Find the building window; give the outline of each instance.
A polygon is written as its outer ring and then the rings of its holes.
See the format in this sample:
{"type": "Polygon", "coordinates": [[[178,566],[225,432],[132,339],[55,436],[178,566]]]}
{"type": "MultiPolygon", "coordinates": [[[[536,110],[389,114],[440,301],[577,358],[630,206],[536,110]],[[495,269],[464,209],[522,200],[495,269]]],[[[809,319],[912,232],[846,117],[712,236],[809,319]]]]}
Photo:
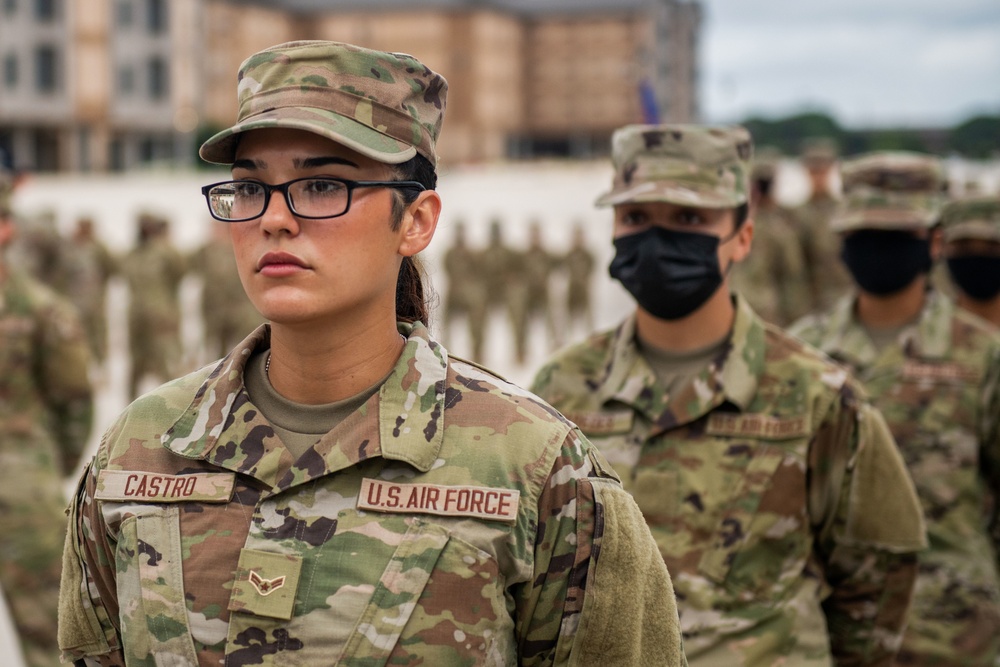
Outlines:
{"type": "Polygon", "coordinates": [[[134,70],[130,67],[122,67],[118,73],[118,89],[121,94],[127,96],[134,92],[135,82],[134,70]]]}
{"type": "Polygon", "coordinates": [[[16,88],[18,81],[18,65],[17,56],[14,54],[9,54],[5,56],[3,66],[3,75],[5,86],[8,88],[16,88]]]}
{"type": "Polygon", "coordinates": [[[35,18],[40,22],[50,22],[56,19],[57,7],[57,0],[35,0],[34,6],[35,10],[35,18]]]}
{"type": "Polygon", "coordinates": [[[51,93],[56,91],[57,85],[57,53],[55,48],[51,46],[41,46],[36,49],[35,55],[36,75],[36,88],[38,92],[45,93],[51,93]]]}
{"type": "Polygon", "coordinates": [[[117,14],[116,18],[118,26],[123,27],[128,27],[132,25],[134,20],[133,13],[133,6],[131,0],[120,0],[117,4],[117,14]]]}
{"type": "Polygon", "coordinates": [[[147,24],[150,34],[160,34],[165,32],[167,27],[167,3],[163,0],[147,0],[147,24]]]}
{"type": "Polygon", "coordinates": [[[154,57],[149,60],[148,67],[149,95],[152,99],[157,100],[165,98],[168,92],[167,69],[166,65],[163,59],[159,57],[154,57]]]}

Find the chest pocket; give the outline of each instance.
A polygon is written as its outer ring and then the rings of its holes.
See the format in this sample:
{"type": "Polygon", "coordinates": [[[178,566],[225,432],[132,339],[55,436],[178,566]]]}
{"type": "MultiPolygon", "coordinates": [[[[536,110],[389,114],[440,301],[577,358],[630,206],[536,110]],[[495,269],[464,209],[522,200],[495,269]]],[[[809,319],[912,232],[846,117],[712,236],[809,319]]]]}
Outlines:
{"type": "MultiPolygon", "coordinates": [[[[408,516],[346,510],[339,513],[335,534],[318,549],[304,553],[291,620],[238,612],[231,615],[226,664],[244,664],[243,658],[251,655],[258,665],[350,664],[358,660],[373,667],[388,664],[414,664],[422,659],[429,664],[494,664],[489,656],[497,654],[497,643],[512,635],[512,622],[504,604],[504,581],[494,557],[453,535],[445,524],[408,516]]],[[[256,548],[268,548],[259,541],[254,541],[256,548]]]]}
{"type": "Polygon", "coordinates": [[[704,578],[737,594],[772,595],[779,581],[790,572],[801,573],[810,550],[805,481],[805,452],[808,442],[804,424],[758,416],[766,422],[762,428],[744,415],[735,423],[712,419],[665,434],[646,443],[631,477],[630,489],[651,527],[671,572],[688,572],[704,578]]]}
{"type": "Polygon", "coordinates": [[[182,553],[180,543],[179,508],[175,505],[136,506],[137,515],[125,519],[121,524],[116,554],[118,600],[130,600],[136,604],[120,609],[121,632],[126,654],[126,664],[140,664],[151,655],[169,655],[175,660],[172,664],[180,666],[198,665],[187,617],[182,576],[182,553]]]}
{"type": "MultiPolygon", "coordinates": [[[[976,369],[951,362],[937,363],[908,360],[897,373],[876,374],[869,386],[876,406],[884,415],[915,484],[926,514],[940,518],[954,510],[961,496],[981,488],[979,473],[980,461],[979,440],[974,427],[977,420],[977,402],[982,373],[976,369]]],[[[980,502],[979,498],[967,498],[973,504],[980,502]]]]}

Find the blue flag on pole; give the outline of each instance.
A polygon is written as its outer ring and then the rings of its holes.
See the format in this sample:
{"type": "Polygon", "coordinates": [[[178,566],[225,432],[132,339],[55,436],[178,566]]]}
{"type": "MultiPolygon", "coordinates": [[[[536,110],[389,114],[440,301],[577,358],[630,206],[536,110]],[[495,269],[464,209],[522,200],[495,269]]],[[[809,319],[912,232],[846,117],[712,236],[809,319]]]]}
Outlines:
{"type": "Polygon", "coordinates": [[[639,93],[644,123],[647,124],[657,124],[660,122],[659,115],[659,110],[654,91],[648,80],[642,80],[639,84],[639,93]]]}

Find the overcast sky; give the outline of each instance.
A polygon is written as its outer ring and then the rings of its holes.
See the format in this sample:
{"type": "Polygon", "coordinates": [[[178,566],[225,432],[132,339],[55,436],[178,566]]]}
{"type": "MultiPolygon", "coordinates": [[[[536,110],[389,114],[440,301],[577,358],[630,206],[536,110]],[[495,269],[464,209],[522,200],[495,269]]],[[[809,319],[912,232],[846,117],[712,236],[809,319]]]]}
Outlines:
{"type": "Polygon", "coordinates": [[[753,114],[776,118],[808,109],[829,112],[845,127],[953,125],[977,113],[1000,114],[1000,0],[703,0],[704,13],[701,80],[704,117],[708,122],[735,122],[753,114]]]}

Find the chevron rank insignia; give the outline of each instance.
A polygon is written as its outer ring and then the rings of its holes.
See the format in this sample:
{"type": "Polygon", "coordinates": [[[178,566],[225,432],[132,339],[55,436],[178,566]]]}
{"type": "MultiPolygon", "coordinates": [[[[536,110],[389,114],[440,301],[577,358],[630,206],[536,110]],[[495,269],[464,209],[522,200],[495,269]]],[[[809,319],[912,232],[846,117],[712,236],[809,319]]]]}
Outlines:
{"type": "Polygon", "coordinates": [[[256,570],[251,570],[249,574],[249,581],[256,589],[259,594],[263,596],[269,595],[285,585],[286,576],[282,576],[271,579],[264,579],[256,570]]]}
{"type": "Polygon", "coordinates": [[[239,563],[228,606],[229,611],[248,613],[260,616],[288,620],[292,617],[295,604],[296,593],[299,582],[302,560],[299,556],[262,551],[244,548],[240,553],[239,563]]]}

